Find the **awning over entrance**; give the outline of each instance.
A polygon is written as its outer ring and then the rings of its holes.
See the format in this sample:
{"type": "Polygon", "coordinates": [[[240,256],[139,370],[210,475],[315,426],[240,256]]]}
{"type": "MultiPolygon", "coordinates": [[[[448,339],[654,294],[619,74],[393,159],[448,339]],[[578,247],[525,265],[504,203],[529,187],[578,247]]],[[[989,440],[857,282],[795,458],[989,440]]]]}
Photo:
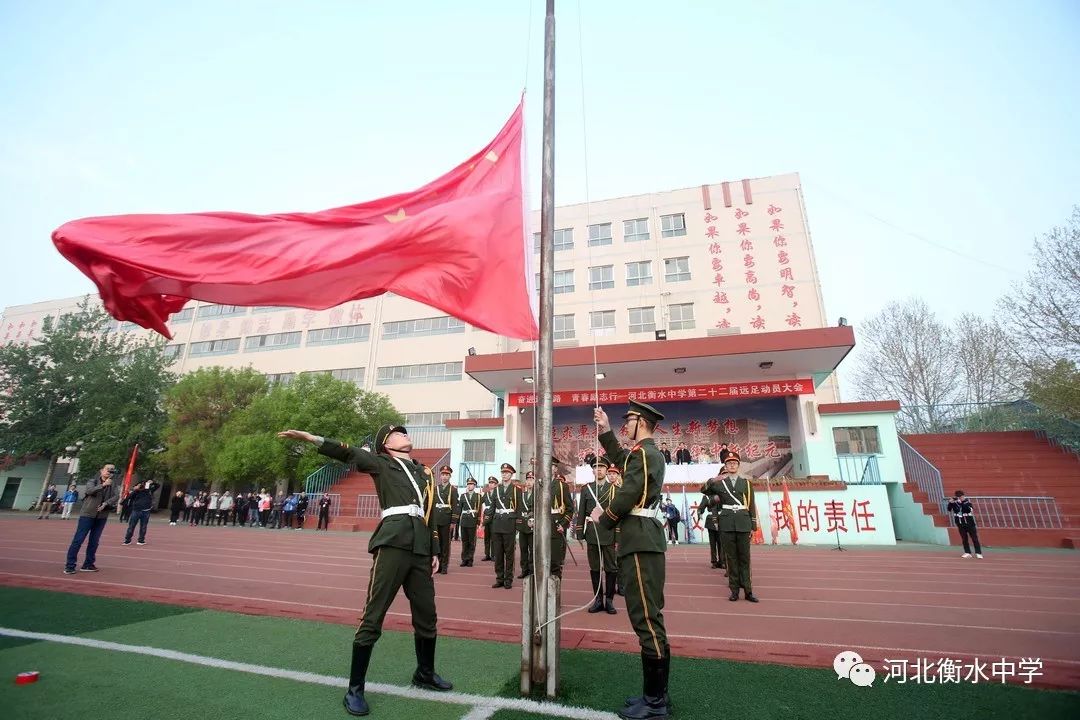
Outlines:
{"type": "MultiPolygon", "coordinates": [[[[853,327],[837,327],[674,340],[598,345],[594,349],[592,345],[554,350],[554,391],[591,391],[595,386],[594,372],[604,373],[599,389],[712,385],[751,383],[764,384],[812,378],[817,385],[836,369],[855,344],[853,327]]],[[[528,351],[485,355],[470,355],[465,358],[464,371],[494,393],[530,393],[535,391],[533,380],[534,354],[528,351]]]]}

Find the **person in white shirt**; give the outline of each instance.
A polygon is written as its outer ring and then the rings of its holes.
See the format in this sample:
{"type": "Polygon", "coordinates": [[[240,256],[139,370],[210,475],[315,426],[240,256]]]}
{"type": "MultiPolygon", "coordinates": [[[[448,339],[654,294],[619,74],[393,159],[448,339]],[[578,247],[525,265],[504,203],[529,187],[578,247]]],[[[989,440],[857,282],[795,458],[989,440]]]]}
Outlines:
{"type": "Polygon", "coordinates": [[[230,491],[226,491],[224,495],[220,498],[218,514],[217,515],[217,524],[220,525],[227,523],[230,514],[234,506],[234,499],[230,491]]]}

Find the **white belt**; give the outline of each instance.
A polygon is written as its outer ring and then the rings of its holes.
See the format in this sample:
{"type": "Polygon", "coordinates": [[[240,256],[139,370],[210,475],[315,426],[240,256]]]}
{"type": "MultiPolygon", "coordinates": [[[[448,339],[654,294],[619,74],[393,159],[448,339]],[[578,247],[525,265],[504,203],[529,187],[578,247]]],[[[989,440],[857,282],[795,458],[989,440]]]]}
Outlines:
{"type": "Polygon", "coordinates": [[[733,510],[737,511],[738,510],[746,510],[748,509],[745,505],[739,504],[737,505],[722,505],[722,509],[733,510]]]}
{"type": "Polygon", "coordinates": [[[443,508],[447,508],[452,507],[448,504],[444,503],[436,503],[435,507],[443,508]]]}
{"type": "Polygon", "coordinates": [[[468,509],[461,510],[461,513],[464,514],[473,514],[474,512],[473,510],[469,509],[468,509]]]}
{"type": "Polygon", "coordinates": [[[513,510],[511,509],[496,509],[495,512],[499,514],[508,514],[513,512],[513,510]]]}
{"type": "Polygon", "coordinates": [[[522,511],[521,513],[521,517],[526,518],[530,517],[532,515],[532,511],[522,511]]]}
{"type": "Polygon", "coordinates": [[[658,518],[658,508],[635,508],[630,510],[630,514],[636,516],[658,518]]]}
{"type": "Polygon", "coordinates": [[[394,506],[381,510],[381,518],[385,518],[397,515],[408,515],[414,517],[423,517],[423,510],[417,505],[411,504],[412,505],[394,506]]]}
{"type": "Polygon", "coordinates": [[[552,515],[561,515],[565,512],[560,510],[554,509],[550,511],[552,515]]]}

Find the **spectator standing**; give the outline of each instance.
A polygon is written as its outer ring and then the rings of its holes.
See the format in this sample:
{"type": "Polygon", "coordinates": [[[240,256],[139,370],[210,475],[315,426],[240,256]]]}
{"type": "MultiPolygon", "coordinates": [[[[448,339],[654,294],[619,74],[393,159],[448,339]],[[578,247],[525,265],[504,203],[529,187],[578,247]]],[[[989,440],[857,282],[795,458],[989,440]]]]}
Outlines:
{"type": "Polygon", "coordinates": [[[172,498],[170,502],[170,526],[176,526],[179,518],[186,508],[186,498],[183,491],[177,491],[172,498]]]}
{"type": "Polygon", "coordinates": [[[55,485],[49,485],[42,495],[39,507],[39,514],[38,519],[47,519],[52,513],[52,508],[58,497],[58,493],[55,485]]]}
{"type": "Polygon", "coordinates": [[[78,523],[73,539],[68,549],[64,574],[75,574],[79,550],[89,537],[83,565],[80,569],[85,572],[98,572],[95,564],[97,547],[109,515],[115,510],[119,501],[119,492],[113,481],[116,473],[115,466],[110,463],[103,466],[98,477],[90,481],[87,485],[78,523]]]}
{"type": "Polygon", "coordinates": [[[77,501],[79,496],[74,484],[69,486],[63,497],[63,506],[62,519],[69,519],[74,505],[77,501]]]}
{"type": "Polygon", "coordinates": [[[138,545],[145,545],[147,528],[151,510],[153,506],[154,494],[159,487],[158,483],[152,481],[138,482],[126,498],[130,509],[129,523],[123,543],[125,545],[130,545],[135,528],[138,523],[139,531],[138,545]]]}

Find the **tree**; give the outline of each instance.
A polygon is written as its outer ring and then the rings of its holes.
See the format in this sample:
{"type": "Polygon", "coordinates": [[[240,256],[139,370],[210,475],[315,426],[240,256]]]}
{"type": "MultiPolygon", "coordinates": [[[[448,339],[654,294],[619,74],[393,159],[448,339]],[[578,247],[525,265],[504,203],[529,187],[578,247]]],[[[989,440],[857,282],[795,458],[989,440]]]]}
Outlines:
{"type": "Polygon", "coordinates": [[[951,334],[955,365],[960,374],[960,385],[963,398],[968,403],[979,403],[997,402],[1016,399],[1022,394],[1025,375],[1022,367],[1017,363],[1013,350],[1013,339],[996,323],[985,319],[977,315],[968,313],[960,316],[953,322],[951,334]]]}
{"type": "Polygon", "coordinates": [[[168,417],[164,432],[166,447],[161,459],[174,481],[189,482],[209,479],[216,455],[224,440],[222,430],[235,414],[245,409],[268,392],[268,382],[264,376],[250,368],[234,369],[208,366],[186,375],[169,390],[164,401],[168,417]]]}
{"type": "Polygon", "coordinates": [[[1016,339],[1018,354],[1030,367],[1040,362],[1053,364],[1061,358],[1080,363],[1080,206],[1074,206],[1072,214],[1063,226],[1053,228],[1034,243],[1034,267],[1012,292],[999,301],[999,307],[1008,322],[1009,333],[1016,339]]]}
{"type": "Polygon", "coordinates": [[[386,395],[363,391],[350,382],[335,379],[328,374],[307,373],[301,375],[288,386],[279,385],[234,416],[222,430],[223,442],[213,467],[215,475],[234,485],[255,484],[261,486],[275,484],[279,492],[285,491],[291,481],[300,481],[327,461],[315,453],[303,453],[304,447],[286,444],[275,437],[281,429],[301,428],[326,436],[339,437],[354,442],[371,435],[384,423],[403,423],[404,417],[395,410],[386,395]]]}
{"type": "Polygon", "coordinates": [[[175,381],[163,353],[163,339],[136,339],[130,334],[109,331],[110,319],[101,308],[90,304],[89,299],[83,301],[75,312],[46,318],[38,342],[0,347],[0,387],[7,388],[0,425],[0,452],[14,458],[35,456],[51,458],[46,480],[50,481],[56,458],[77,441],[84,443],[80,456],[81,475],[88,476],[109,461],[124,468],[133,446],[139,442],[145,452],[158,447],[165,418],[160,398],[163,391],[175,381]]]}
{"type": "Polygon", "coordinates": [[[955,400],[959,389],[959,375],[954,364],[950,329],[938,320],[922,299],[914,298],[901,302],[890,303],[877,315],[864,324],[860,333],[862,350],[861,362],[855,371],[854,382],[857,392],[864,398],[896,399],[906,406],[919,409],[909,419],[914,428],[923,431],[939,424],[937,407],[955,400]]]}
{"type": "Polygon", "coordinates": [[[1074,362],[1067,360],[1059,360],[1053,364],[1045,363],[1036,367],[1026,385],[1026,395],[1034,403],[1051,412],[1062,416],[1074,422],[1080,422],[1080,370],[1074,362]]]}

